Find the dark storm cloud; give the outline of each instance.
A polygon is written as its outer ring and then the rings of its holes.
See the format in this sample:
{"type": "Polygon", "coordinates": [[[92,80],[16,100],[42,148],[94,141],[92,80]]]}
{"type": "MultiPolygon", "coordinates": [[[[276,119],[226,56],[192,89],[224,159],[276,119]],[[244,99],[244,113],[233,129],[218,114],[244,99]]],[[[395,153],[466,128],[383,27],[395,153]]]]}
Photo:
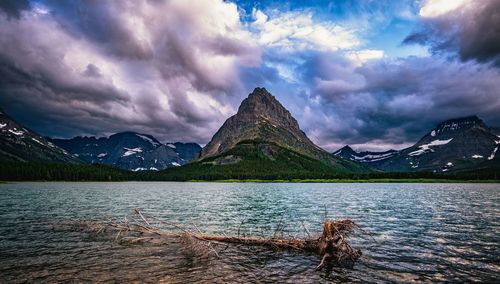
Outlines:
{"type": "Polygon", "coordinates": [[[483,0],[481,1],[473,1],[457,9],[436,17],[431,17],[423,18],[418,29],[404,40],[404,43],[409,44],[415,43],[425,45],[429,45],[434,53],[447,52],[457,53],[462,60],[476,60],[480,62],[492,62],[500,67],[500,1],[496,0],[483,0]]]}
{"type": "Polygon", "coordinates": [[[226,117],[232,114],[244,86],[239,78],[238,68],[260,64],[260,48],[251,44],[250,34],[241,27],[235,4],[212,0],[202,0],[191,4],[180,0],[162,1],[38,1],[34,8],[26,10],[21,17],[12,18],[13,9],[8,16],[0,12],[0,103],[9,114],[44,135],[67,137],[77,134],[104,135],[119,131],[132,130],[152,134],[165,141],[179,140],[206,143],[226,117]]]}
{"type": "Polygon", "coordinates": [[[60,23],[62,27],[75,36],[82,36],[87,38],[102,46],[104,50],[116,56],[130,57],[138,59],[144,59],[151,58],[153,50],[147,43],[140,40],[132,31],[134,28],[141,29],[139,21],[135,27],[132,22],[127,22],[127,17],[134,17],[129,13],[135,10],[139,12],[141,7],[144,3],[140,1],[129,2],[125,1],[96,1],[74,0],[66,1],[48,0],[43,2],[50,8],[50,12],[53,18],[60,23]]]}
{"type": "Polygon", "coordinates": [[[27,0],[3,0],[1,1],[0,2],[0,13],[3,13],[2,12],[6,14],[10,17],[19,18],[23,10],[27,10],[30,9],[30,2],[27,0]]]}
{"type": "Polygon", "coordinates": [[[439,122],[447,119],[477,114],[491,125],[496,125],[500,119],[500,83],[496,78],[500,78],[500,72],[496,69],[474,63],[448,62],[444,59],[434,58],[419,58],[415,57],[398,60],[377,60],[358,66],[345,60],[339,60],[337,55],[317,54],[303,69],[308,75],[310,87],[319,100],[319,108],[324,116],[316,114],[313,118],[308,118],[306,127],[327,148],[333,149],[344,143],[359,145],[366,148],[376,148],[375,143],[395,146],[412,144],[429,131],[439,122]],[[315,65],[314,62],[323,62],[315,65]]]}

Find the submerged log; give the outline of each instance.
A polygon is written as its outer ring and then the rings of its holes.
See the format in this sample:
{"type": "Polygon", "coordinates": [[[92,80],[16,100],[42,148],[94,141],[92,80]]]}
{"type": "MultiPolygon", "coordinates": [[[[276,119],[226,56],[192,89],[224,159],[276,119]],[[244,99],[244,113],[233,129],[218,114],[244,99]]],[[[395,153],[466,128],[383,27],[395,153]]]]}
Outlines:
{"type": "Polygon", "coordinates": [[[275,233],[273,237],[268,238],[256,237],[242,237],[238,236],[216,235],[203,234],[197,227],[197,233],[192,232],[183,226],[176,223],[152,218],[148,219],[137,207],[134,211],[136,218],[130,220],[126,218],[121,222],[111,222],[99,223],[83,221],[77,226],[89,228],[98,233],[108,230],[117,232],[114,240],[134,244],[160,238],[179,237],[189,241],[192,239],[206,243],[206,247],[210,249],[218,257],[218,253],[212,245],[212,243],[221,243],[268,247],[272,249],[288,249],[298,251],[317,253],[321,257],[321,261],[315,270],[321,270],[327,263],[343,265],[348,264],[353,265],[356,260],[361,256],[361,250],[352,248],[347,241],[349,234],[359,227],[352,221],[348,219],[342,220],[324,220],[322,233],[318,237],[313,237],[307,228],[304,229],[308,237],[301,239],[297,239],[293,237],[285,238],[277,238],[275,233]],[[153,225],[155,223],[167,225],[173,229],[169,231],[162,229],[153,225]]]}

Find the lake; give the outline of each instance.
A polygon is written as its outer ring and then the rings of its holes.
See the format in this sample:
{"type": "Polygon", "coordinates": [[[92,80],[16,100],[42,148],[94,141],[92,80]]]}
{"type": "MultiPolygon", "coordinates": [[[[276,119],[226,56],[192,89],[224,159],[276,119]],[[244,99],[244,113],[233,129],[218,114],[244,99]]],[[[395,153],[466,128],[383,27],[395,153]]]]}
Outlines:
{"type": "Polygon", "coordinates": [[[382,282],[445,281],[466,282],[475,281],[498,282],[500,278],[500,184],[353,184],[253,183],[190,183],[146,182],[98,183],[14,183],[0,184],[0,283],[40,282],[161,282],[165,283],[220,282],[289,282],[293,283],[344,282],[382,282]],[[363,250],[363,255],[353,268],[336,268],[314,271],[320,260],[317,255],[288,251],[271,251],[261,248],[230,245],[219,249],[219,257],[197,258],[181,242],[173,240],[167,244],[120,245],[112,239],[77,230],[71,230],[58,224],[76,220],[122,219],[137,207],[149,215],[191,226],[195,225],[203,232],[217,234],[273,235],[279,223],[284,224],[286,233],[304,235],[303,224],[312,231],[320,231],[325,212],[329,218],[350,218],[372,235],[358,234],[351,237],[352,245],[363,250]]]}

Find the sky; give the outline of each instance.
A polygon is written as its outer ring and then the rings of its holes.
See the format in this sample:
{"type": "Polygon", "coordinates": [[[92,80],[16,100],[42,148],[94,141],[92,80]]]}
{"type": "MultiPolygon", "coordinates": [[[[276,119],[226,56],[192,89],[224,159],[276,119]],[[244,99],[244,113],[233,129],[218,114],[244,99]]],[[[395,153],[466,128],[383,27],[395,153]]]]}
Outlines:
{"type": "Polygon", "coordinates": [[[407,0],[269,1],[165,0],[103,1],[2,0],[0,4],[0,108],[23,124],[45,136],[67,138],[82,135],[106,136],[121,131],[134,131],[153,135],[163,142],[179,141],[206,144],[226,119],[235,113],[241,101],[256,87],[265,87],[292,113],[311,140],[328,151],[333,151],[347,144],[358,150],[402,149],[414,143],[443,120],[476,114],[491,126],[500,126],[500,0],[407,0]]]}

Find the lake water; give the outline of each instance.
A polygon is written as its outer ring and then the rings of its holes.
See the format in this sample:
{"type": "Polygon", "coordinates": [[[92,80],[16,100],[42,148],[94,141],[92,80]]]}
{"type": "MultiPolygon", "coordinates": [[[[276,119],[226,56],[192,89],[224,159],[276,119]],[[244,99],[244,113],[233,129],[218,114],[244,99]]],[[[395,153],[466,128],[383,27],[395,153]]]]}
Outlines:
{"type": "Polygon", "coordinates": [[[0,283],[43,282],[159,282],[167,283],[218,282],[278,282],[305,283],[332,282],[383,282],[443,281],[466,282],[475,281],[500,282],[500,184],[317,184],[255,183],[171,183],[125,182],[121,183],[16,183],[0,184],[0,283]],[[111,239],[81,231],[65,229],[57,224],[79,219],[123,218],[137,207],[147,214],[166,220],[174,221],[190,226],[195,225],[205,233],[227,234],[272,235],[280,222],[286,225],[285,232],[303,234],[302,223],[313,231],[320,230],[325,211],[330,218],[351,218],[373,236],[354,235],[351,244],[363,250],[363,255],[353,268],[334,268],[316,272],[315,268],[319,262],[317,255],[285,251],[271,251],[254,247],[230,246],[220,249],[218,257],[198,258],[190,253],[182,243],[176,241],[166,244],[121,245],[111,239]]]}

